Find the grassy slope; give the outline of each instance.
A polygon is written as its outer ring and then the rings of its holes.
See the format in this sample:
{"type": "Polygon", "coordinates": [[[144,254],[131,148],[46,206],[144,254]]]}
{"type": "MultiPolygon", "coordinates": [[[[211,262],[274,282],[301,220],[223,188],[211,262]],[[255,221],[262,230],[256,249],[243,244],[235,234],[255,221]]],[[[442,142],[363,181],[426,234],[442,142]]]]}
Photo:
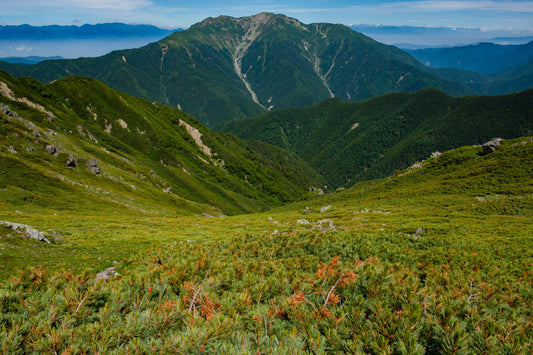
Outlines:
{"type": "Polygon", "coordinates": [[[2,72],[2,85],[11,92],[0,97],[21,119],[2,114],[1,170],[0,187],[6,189],[8,198],[2,199],[2,204],[13,209],[24,203],[26,212],[46,208],[69,210],[95,209],[105,215],[115,208],[182,215],[204,212],[216,215],[221,213],[230,214],[262,210],[299,198],[311,186],[320,185],[323,180],[299,159],[278,148],[261,144],[244,142],[229,135],[213,133],[189,115],[172,108],[119,93],[92,79],[73,77],[45,85],[28,78],[15,79],[2,72]],[[102,173],[97,177],[84,167],[90,157],[98,160],[102,173]],[[79,160],[76,168],[64,166],[71,153],[79,160]],[[211,150],[200,148],[192,135],[196,134],[201,135],[200,142],[211,150]],[[49,144],[59,148],[57,153],[49,154],[45,148],[49,144]],[[41,105],[41,110],[35,108],[35,104],[41,105]],[[164,192],[170,187],[171,193],[164,192]]]}
{"type": "Polygon", "coordinates": [[[426,89],[414,94],[391,94],[356,103],[344,102],[336,99],[328,100],[306,108],[278,110],[258,117],[232,121],[217,128],[237,134],[241,138],[259,140],[282,147],[298,155],[323,175],[331,187],[350,186],[358,181],[391,175],[395,168],[404,168],[436,151],[441,151],[469,144],[481,144],[494,137],[510,138],[533,133],[533,90],[497,97],[476,96],[459,98],[452,98],[435,89],[426,89]]]}
{"type": "Polygon", "coordinates": [[[306,352],[391,353],[531,353],[532,344],[533,222],[533,139],[524,138],[505,141],[499,151],[480,157],[481,147],[463,147],[425,161],[422,168],[402,172],[388,178],[359,183],[351,189],[289,205],[265,213],[210,219],[124,213],[108,216],[73,213],[17,214],[3,211],[4,218],[60,232],[61,236],[50,246],[9,236],[1,229],[2,257],[10,250],[14,258],[25,258],[29,271],[2,270],[3,274],[13,274],[0,286],[0,346],[3,352],[125,352],[296,353],[306,352]],[[118,275],[108,281],[94,282],[95,273],[112,264],[116,259],[118,275]],[[311,228],[330,219],[337,230],[325,232],[311,228]],[[61,261],[43,268],[36,256],[61,261]],[[304,217],[310,225],[296,223],[304,217]]]}

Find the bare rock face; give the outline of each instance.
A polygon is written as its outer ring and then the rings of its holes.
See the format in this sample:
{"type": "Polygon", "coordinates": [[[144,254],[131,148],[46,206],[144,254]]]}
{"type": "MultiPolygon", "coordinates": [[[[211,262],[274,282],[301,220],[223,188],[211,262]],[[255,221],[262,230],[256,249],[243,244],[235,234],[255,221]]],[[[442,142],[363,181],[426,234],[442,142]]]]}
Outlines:
{"type": "Polygon", "coordinates": [[[53,155],[57,153],[58,153],[59,150],[58,147],[55,146],[51,144],[47,144],[45,147],[45,150],[48,154],[53,155]]]}
{"type": "Polygon", "coordinates": [[[88,160],[87,159],[86,166],[92,173],[96,175],[100,175],[100,168],[98,164],[98,161],[94,158],[92,158],[88,160]]]}
{"type": "Polygon", "coordinates": [[[69,155],[65,165],[68,167],[73,167],[73,168],[78,166],[78,162],[76,157],[70,153],[69,154],[69,155]]]}
{"type": "Polygon", "coordinates": [[[11,110],[7,105],[1,104],[0,107],[0,112],[9,117],[16,118],[18,118],[19,117],[17,113],[11,110]]]}
{"type": "Polygon", "coordinates": [[[99,273],[95,276],[95,281],[102,280],[108,280],[115,276],[116,276],[120,275],[115,271],[116,267],[117,266],[112,266],[114,267],[110,267],[103,271],[99,273]]]}
{"type": "Polygon", "coordinates": [[[5,226],[14,230],[22,230],[26,236],[27,235],[30,238],[45,242],[50,243],[50,242],[42,233],[35,229],[27,225],[23,224],[16,223],[4,221],[0,221],[0,224],[5,225],[5,226]]]}
{"type": "Polygon", "coordinates": [[[483,151],[479,154],[482,156],[492,153],[497,150],[503,140],[502,138],[492,138],[491,140],[487,142],[482,145],[483,151]]]}
{"type": "Polygon", "coordinates": [[[325,232],[329,230],[335,230],[336,228],[332,220],[328,219],[323,219],[325,220],[317,221],[316,224],[313,228],[313,229],[317,228],[321,230],[323,232],[325,232]]]}

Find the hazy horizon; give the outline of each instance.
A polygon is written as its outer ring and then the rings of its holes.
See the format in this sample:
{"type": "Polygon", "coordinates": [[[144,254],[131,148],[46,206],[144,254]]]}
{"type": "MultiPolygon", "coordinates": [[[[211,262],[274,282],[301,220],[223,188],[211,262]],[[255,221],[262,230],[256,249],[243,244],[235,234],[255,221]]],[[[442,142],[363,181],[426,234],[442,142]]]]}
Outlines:
{"type": "MultiPolygon", "coordinates": [[[[526,31],[519,32],[508,29],[489,29],[466,27],[396,26],[389,26],[373,24],[360,24],[349,26],[356,30],[380,42],[406,48],[418,48],[456,46],[474,44],[487,41],[499,44],[519,44],[526,43],[533,39],[533,34],[526,31]]],[[[46,57],[60,56],[65,58],[94,57],[103,55],[115,50],[137,48],[162,39],[169,34],[158,35],[141,33],[137,36],[123,35],[112,33],[101,33],[100,36],[75,38],[67,36],[63,38],[47,38],[41,34],[39,38],[33,38],[30,34],[25,37],[13,39],[9,38],[0,38],[0,57],[4,58],[11,57],[27,57],[31,56],[46,57]]]]}

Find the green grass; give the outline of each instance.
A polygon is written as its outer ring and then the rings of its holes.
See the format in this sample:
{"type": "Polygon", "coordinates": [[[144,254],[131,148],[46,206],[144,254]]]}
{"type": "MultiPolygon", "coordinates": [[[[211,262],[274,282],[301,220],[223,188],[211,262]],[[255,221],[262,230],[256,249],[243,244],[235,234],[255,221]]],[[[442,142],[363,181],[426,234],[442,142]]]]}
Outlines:
{"type": "Polygon", "coordinates": [[[480,157],[480,147],[464,147],[425,161],[422,168],[397,172],[396,176],[360,183],[347,190],[306,199],[262,213],[215,218],[146,214],[124,209],[115,214],[90,211],[22,211],[17,213],[1,204],[0,219],[29,224],[47,233],[52,244],[23,239],[12,231],[0,228],[0,256],[3,264],[0,292],[0,348],[5,353],[57,352],[72,353],[372,353],[420,354],[425,353],[531,353],[533,349],[533,237],[533,144],[530,138],[507,140],[497,152],[480,157]],[[118,275],[107,281],[95,281],[95,274],[114,265],[118,275]],[[313,227],[322,220],[331,220],[337,230],[323,232],[313,227]],[[311,224],[298,224],[298,219],[306,219],[311,224]]]}

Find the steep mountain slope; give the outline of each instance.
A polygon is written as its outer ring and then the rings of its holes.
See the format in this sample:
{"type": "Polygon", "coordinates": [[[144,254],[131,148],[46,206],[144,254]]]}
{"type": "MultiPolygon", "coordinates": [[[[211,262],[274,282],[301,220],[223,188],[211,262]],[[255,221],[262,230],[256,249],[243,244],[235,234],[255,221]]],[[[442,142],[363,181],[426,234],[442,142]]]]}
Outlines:
{"type": "Polygon", "coordinates": [[[256,115],[267,110],[288,107],[303,107],[330,97],[336,97],[346,100],[360,100],[391,92],[413,92],[429,86],[438,87],[452,95],[474,93],[464,85],[437,78],[425,70],[423,65],[401,50],[377,42],[342,25],[316,24],[305,25],[294,19],[281,15],[262,13],[251,17],[235,18],[223,16],[204,20],[185,31],[175,33],[160,41],[138,49],[116,51],[102,57],[47,61],[31,66],[24,66],[1,63],[0,67],[16,76],[25,75],[47,82],[70,75],[79,75],[95,78],[118,90],[137,96],[179,107],[209,126],[234,118],[256,115]]]}
{"type": "Polygon", "coordinates": [[[258,117],[231,121],[218,127],[222,131],[232,132],[242,138],[259,140],[282,147],[298,155],[323,175],[331,187],[351,186],[358,181],[390,175],[394,169],[405,168],[417,161],[428,157],[432,152],[445,150],[469,144],[481,144],[494,137],[508,138],[533,134],[533,90],[502,96],[491,97],[479,96],[453,98],[435,89],[426,89],[414,94],[391,94],[357,103],[344,102],[338,99],[332,99],[301,109],[287,109],[274,111],[258,117]]]}
{"type": "Polygon", "coordinates": [[[475,45],[446,48],[433,48],[410,50],[406,49],[404,50],[410,54],[418,60],[428,66],[434,68],[445,68],[449,67],[477,72],[483,74],[489,74],[500,73],[511,69],[521,65],[533,58],[533,41],[523,45],[499,45],[491,43],[482,43],[475,45]]]}
{"type": "Polygon", "coordinates": [[[192,117],[176,109],[120,93],[95,80],[73,76],[47,85],[30,78],[16,79],[0,71],[1,138],[0,143],[0,181],[2,206],[10,206],[25,201],[28,208],[49,208],[75,210],[88,208],[106,211],[124,208],[147,211],[166,211],[173,214],[186,214],[204,212],[216,215],[221,213],[230,214],[261,210],[298,198],[311,187],[321,185],[323,180],[299,159],[281,149],[256,142],[244,142],[230,135],[213,133],[192,117]]]}
{"type": "Polygon", "coordinates": [[[490,82],[487,89],[489,94],[500,95],[509,91],[509,90],[516,91],[526,90],[526,89],[530,88],[533,82],[533,58],[523,64],[507,71],[497,74],[489,76],[490,82]]]}

